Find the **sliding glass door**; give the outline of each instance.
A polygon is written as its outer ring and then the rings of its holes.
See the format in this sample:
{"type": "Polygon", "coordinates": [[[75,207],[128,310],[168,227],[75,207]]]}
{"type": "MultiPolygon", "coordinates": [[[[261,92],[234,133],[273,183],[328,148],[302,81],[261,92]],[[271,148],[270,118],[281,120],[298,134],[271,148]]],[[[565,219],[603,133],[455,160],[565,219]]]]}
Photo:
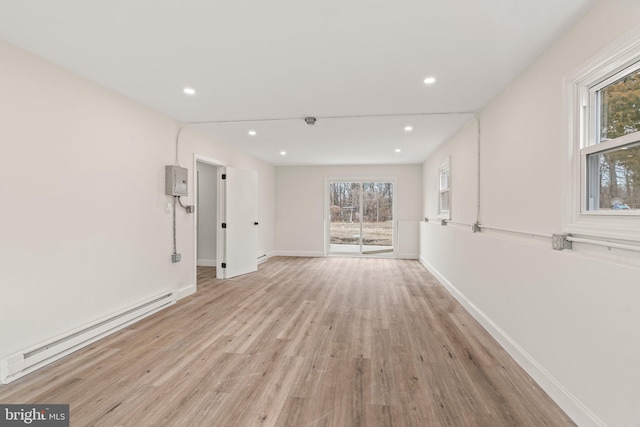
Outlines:
{"type": "Polygon", "coordinates": [[[393,255],[394,251],[393,237],[394,233],[393,204],[393,183],[389,181],[362,181],[358,180],[342,181],[328,181],[328,219],[328,250],[330,254],[360,254],[364,255],[383,254],[393,255]]]}

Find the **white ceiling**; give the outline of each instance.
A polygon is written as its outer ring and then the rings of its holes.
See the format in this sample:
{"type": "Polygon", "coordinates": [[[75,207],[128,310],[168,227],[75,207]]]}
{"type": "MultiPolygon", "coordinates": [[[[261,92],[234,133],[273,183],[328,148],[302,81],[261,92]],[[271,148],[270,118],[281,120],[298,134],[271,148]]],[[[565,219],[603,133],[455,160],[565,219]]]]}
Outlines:
{"type": "Polygon", "coordinates": [[[332,0],[317,1],[299,0],[94,0],[0,0],[0,38],[183,122],[218,122],[196,125],[201,131],[277,165],[418,163],[473,116],[469,114],[436,114],[432,113],[469,113],[479,110],[578,18],[595,0],[332,0]],[[304,124],[306,115],[318,117],[315,127],[304,124]],[[422,79],[434,75],[438,82],[427,87],[422,79]],[[182,92],[185,86],[196,88],[192,97],[182,92]],[[410,134],[402,130],[407,124],[415,128],[410,134]],[[252,138],[247,133],[251,128],[258,133],[252,138]]]}

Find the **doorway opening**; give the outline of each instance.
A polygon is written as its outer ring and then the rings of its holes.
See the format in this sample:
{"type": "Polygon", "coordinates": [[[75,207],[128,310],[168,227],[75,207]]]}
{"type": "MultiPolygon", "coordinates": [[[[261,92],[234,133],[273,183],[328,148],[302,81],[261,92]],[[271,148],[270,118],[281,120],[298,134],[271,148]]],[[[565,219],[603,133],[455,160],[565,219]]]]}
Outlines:
{"type": "Polygon", "coordinates": [[[327,180],[327,197],[328,217],[326,253],[330,255],[348,255],[395,256],[396,233],[394,209],[395,183],[392,179],[335,179],[327,180]]]}
{"type": "Polygon", "coordinates": [[[223,237],[219,231],[219,224],[224,207],[224,201],[221,190],[220,175],[224,164],[216,160],[196,155],[194,159],[195,183],[195,200],[196,212],[194,224],[195,246],[195,259],[194,272],[196,283],[196,288],[214,277],[218,279],[222,278],[221,263],[223,257],[222,246],[223,237]]]}
{"type": "Polygon", "coordinates": [[[196,210],[197,232],[197,266],[215,268],[217,256],[217,175],[217,166],[198,161],[196,172],[198,209],[196,210]]]}
{"type": "Polygon", "coordinates": [[[257,195],[257,172],[229,167],[218,161],[195,155],[194,160],[195,180],[195,198],[196,214],[194,224],[194,279],[198,285],[198,276],[220,279],[226,279],[257,271],[258,232],[257,195]],[[215,272],[210,270],[215,267],[215,272]],[[199,268],[203,274],[199,274],[199,268]]]}

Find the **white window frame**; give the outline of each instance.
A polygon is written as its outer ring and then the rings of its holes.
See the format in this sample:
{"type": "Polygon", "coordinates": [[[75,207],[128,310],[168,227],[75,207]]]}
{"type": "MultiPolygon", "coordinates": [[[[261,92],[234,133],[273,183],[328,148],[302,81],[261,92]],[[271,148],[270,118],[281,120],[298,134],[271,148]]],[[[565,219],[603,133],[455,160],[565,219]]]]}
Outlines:
{"type": "Polygon", "coordinates": [[[449,220],[451,217],[451,205],[452,201],[451,192],[451,175],[450,160],[449,158],[439,167],[438,172],[438,219],[442,219],[449,220]],[[448,197],[449,203],[448,209],[443,209],[442,204],[442,198],[444,193],[448,193],[448,197]],[[443,185],[443,178],[445,171],[448,176],[447,181],[447,185],[445,188],[443,185]]]}
{"type": "MultiPolygon", "coordinates": [[[[397,176],[363,176],[358,175],[354,176],[346,176],[324,177],[324,255],[329,256],[333,255],[344,256],[344,253],[336,252],[330,252],[330,221],[331,217],[330,212],[330,184],[338,182],[368,183],[373,182],[389,182],[393,185],[392,206],[393,227],[392,240],[393,252],[388,254],[376,255],[359,254],[358,257],[382,257],[386,258],[390,257],[394,258],[398,258],[398,244],[399,240],[398,235],[398,230],[399,226],[397,218],[397,176]]],[[[360,193],[362,198],[363,192],[360,193]]]]}
{"type": "Polygon", "coordinates": [[[640,241],[640,211],[609,211],[587,210],[587,156],[596,153],[623,146],[640,140],[640,131],[608,141],[600,142],[599,127],[599,110],[597,92],[601,89],[640,68],[640,25],[627,34],[616,41],[566,78],[565,83],[567,106],[567,124],[569,145],[567,150],[569,173],[565,182],[566,197],[563,229],[570,234],[623,240],[640,241]]]}

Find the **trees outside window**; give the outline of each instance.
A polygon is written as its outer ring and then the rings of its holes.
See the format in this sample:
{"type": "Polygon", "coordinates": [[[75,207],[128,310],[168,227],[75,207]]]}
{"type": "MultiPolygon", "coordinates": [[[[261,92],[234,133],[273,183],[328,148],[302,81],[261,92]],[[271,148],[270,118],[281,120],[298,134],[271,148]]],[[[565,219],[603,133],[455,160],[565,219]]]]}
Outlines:
{"type": "Polygon", "coordinates": [[[585,208],[589,211],[599,211],[608,210],[617,211],[640,210],[640,70],[636,69],[640,65],[636,64],[622,72],[608,79],[603,84],[592,87],[590,97],[595,114],[594,127],[592,131],[594,137],[589,141],[591,148],[585,155],[587,167],[587,202],[585,208]]]}
{"type": "Polygon", "coordinates": [[[571,167],[567,169],[565,222],[564,231],[575,236],[595,237],[640,242],[640,26],[617,40],[566,77],[568,139],[567,156],[571,167]]]}

